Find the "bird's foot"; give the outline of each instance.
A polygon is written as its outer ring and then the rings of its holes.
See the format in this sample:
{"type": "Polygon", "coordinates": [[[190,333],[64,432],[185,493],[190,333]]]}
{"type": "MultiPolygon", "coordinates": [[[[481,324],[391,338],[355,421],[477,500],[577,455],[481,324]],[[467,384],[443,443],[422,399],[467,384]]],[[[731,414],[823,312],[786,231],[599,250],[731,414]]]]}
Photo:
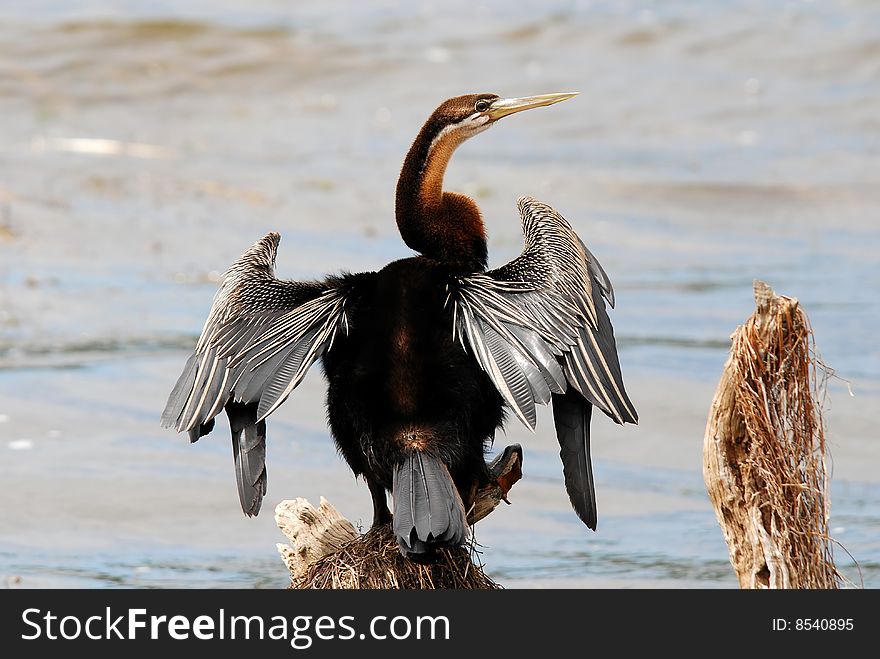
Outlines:
{"type": "Polygon", "coordinates": [[[474,500],[468,515],[468,523],[472,525],[490,514],[501,501],[510,504],[507,496],[511,488],[522,476],[522,450],[520,445],[514,444],[507,447],[487,465],[490,478],[490,482],[477,490],[474,500]]]}

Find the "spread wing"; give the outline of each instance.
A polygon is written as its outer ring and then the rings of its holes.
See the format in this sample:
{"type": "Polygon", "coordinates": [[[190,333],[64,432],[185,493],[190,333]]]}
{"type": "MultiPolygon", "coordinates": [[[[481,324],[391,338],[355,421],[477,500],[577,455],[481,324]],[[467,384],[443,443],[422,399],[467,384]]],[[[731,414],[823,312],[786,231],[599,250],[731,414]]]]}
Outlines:
{"type": "Polygon", "coordinates": [[[248,514],[257,514],[265,490],[265,418],[277,408],[303,379],[308,369],[332,344],[337,332],[347,332],[346,304],[370,273],[331,278],[321,282],[282,281],[274,277],[274,266],[280,235],[271,232],[256,243],[235,262],[225,274],[198,342],[170,395],[162,417],[162,426],[188,432],[192,442],[212,430],[214,417],[225,407],[230,420],[239,489],[243,510],[248,514]]]}
{"type": "Polygon", "coordinates": [[[450,301],[453,305],[454,331],[492,381],[514,414],[534,431],[536,420],[536,404],[552,403],[565,471],[566,485],[575,510],[590,527],[595,529],[595,507],[589,451],[589,404],[595,405],[618,423],[637,423],[637,414],[624,388],[612,327],[604,303],[614,304],[613,286],[603,268],[562,216],[549,206],[526,196],[518,201],[524,236],[524,249],[520,256],[498,269],[457,278],[450,284],[450,301]]]}

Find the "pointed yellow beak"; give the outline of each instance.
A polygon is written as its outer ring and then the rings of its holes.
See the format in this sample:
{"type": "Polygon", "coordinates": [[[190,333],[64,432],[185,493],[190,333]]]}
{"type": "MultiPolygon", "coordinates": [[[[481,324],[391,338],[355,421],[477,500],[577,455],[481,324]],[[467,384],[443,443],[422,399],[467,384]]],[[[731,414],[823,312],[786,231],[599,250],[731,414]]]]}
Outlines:
{"type": "Polygon", "coordinates": [[[519,98],[499,99],[491,103],[486,113],[493,122],[505,116],[521,111],[543,106],[551,105],[571,98],[579,94],[577,92],[570,92],[566,93],[553,93],[519,98]]]}

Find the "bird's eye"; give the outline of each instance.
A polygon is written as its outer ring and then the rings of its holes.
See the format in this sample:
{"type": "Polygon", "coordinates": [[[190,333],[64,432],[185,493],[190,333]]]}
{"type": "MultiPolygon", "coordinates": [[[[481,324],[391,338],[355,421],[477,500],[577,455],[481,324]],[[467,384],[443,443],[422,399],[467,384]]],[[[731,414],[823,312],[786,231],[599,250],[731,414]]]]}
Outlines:
{"type": "Polygon", "coordinates": [[[481,99],[476,102],[475,107],[476,112],[484,112],[488,110],[490,105],[487,100],[481,99]]]}

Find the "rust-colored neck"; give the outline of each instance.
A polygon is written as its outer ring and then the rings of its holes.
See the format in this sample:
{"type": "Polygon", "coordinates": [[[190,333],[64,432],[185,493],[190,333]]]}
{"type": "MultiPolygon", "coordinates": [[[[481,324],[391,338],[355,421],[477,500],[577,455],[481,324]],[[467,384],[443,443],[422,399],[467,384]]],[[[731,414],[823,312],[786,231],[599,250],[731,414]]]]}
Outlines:
{"type": "Polygon", "coordinates": [[[468,271],[485,270],[487,262],[487,249],[484,225],[476,202],[464,195],[443,191],[443,178],[453,152],[465,138],[459,131],[449,131],[429,120],[417,137],[405,159],[398,182],[396,197],[396,219],[401,236],[408,246],[426,256],[455,268],[468,271]]]}

